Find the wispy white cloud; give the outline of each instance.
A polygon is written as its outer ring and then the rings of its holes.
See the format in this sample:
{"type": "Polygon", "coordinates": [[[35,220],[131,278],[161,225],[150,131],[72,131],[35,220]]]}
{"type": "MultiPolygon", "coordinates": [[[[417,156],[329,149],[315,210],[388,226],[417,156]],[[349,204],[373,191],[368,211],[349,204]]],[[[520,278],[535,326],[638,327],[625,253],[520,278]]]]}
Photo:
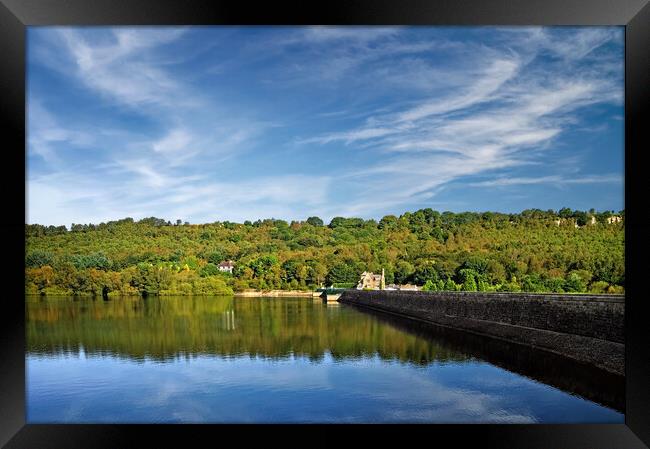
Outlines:
{"type": "Polygon", "coordinates": [[[316,26],[307,27],[300,32],[300,39],[304,41],[321,43],[335,41],[341,41],[366,44],[369,42],[388,37],[395,36],[399,31],[399,27],[350,27],[316,26]]]}
{"type": "Polygon", "coordinates": [[[343,141],[348,144],[359,140],[364,140],[388,135],[397,132],[393,129],[387,128],[365,128],[346,132],[334,133],[318,137],[299,140],[296,142],[301,144],[316,143],[324,144],[336,141],[343,141]]]}
{"type": "Polygon", "coordinates": [[[302,219],[315,210],[322,210],[327,206],[328,192],[333,179],[328,176],[281,175],[261,177],[254,180],[219,181],[198,175],[178,175],[172,172],[165,172],[143,159],[123,161],[110,167],[106,178],[97,178],[93,173],[61,172],[55,175],[37,176],[29,180],[27,198],[27,223],[65,224],[107,221],[126,216],[138,219],[154,214],[168,219],[173,218],[193,219],[200,216],[202,221],[231,220],[243,221],[271,217],[290,219],[302,219]],[[131,176],[119,176],[122,182],[117,184],[113,182],[111,176],[117,177],[122,173],[127,173],[131,176]]]}
{"type": "Polygon", "coordinates": [[[48,169],[29,172],[29,221],[61,223],[159,215],[202,221],[256,219],[262,217],[301,218],[315,214],[326,218],[338,215],[371,215],[438,203],[447,185],[470,178],[471,185],[489,188],[550,183],[565,185],[621,182],[580,170],[581,159],[563,162],[562,174],[551,168],[549,155],[567,131],[578,129],[607,130],[582,121],[581,111],[590,106],[622,103],[622,62],[609,47],[619,34],[608,29],[585,28],[558,31],[535,28],[505,28],[489,41],[455,40],[441,32],[439,37],[398,27],[308,27],[270,33],[238,45],[238,50],[219,60],[219,70],[210,72],[210,63],[201,77],[187,71],[185,55],[170,57],[174,49],[192,41],[192,57],[210,58],[209,53],[187,28],[117,28],[91,32],[81,29],[55,29],[32,53],[34,58],[97,100],[95,110],[112,117],[99,124],[91,117],[73,118],[55,109],[52,97],[28,98],[28,148],[48,169]],[[84,150],[74,162],[61,156],[72,149],[84,150]],[[534,165],[543,170],[533,176],[516,171],[534,165]]]}
{"type": "Polygon", "coordinates": [[[153,151],[160,153],[175,153],[179,151],[187,151],[189,145],[192,141],[192,137],[186,130],[180,129],[175,129],[161,139],[153,143],[153,151]]]}
{"type": "Polygon", "coordinates": [[[432,115],[448,113],[460,109],[470,107],[476,104],[487,100],[507,81],[513,77],[518,67],[518,62],[507,59],[501,59],[490,64],[464,92],[453,94],[448,98],[441,101],[438,99],[433,100],[406,111],[398,115],[397,120],[399,122],[418,120],[432,115]]]}
{"type": "Polygon", "coordinates": [[[475,187],[509,186],[516,185],[549,184],[554,185],[577,184],[617,183],[622,183],[623,179],[621,175],[613,174],[608,174],[600,176],[586,176],[578,178],[564,178],[554,175],[550,176],[523,178],[499,178],[487,181],[469,183],[468,185],[475,187]]]}
{"type": "MultiPolygon", "coordinates": [[[[362,151],[379,151],[382,155],[378,163],[356,168],[349,175],[364,185],[364,193],[351,200],[350,210],[366,214],[373,210],[373,198],[382,198],[382,204],[407,204],[434,197],[441,187],[448,183],[470,176],[498,173],[500,169],[529,165],[564,131],[575,123],[575,112],[588,105],[619,102],[622,89],[619,79],[591,73],[575,75],[575,70],[581,58],[612,39],[612,33],[586,30],[576,32],[576,54],[568,51],[572,41],[565,42],[561,47],[545,33],[531,32],[528,38],[535,43],[526,46],[527,53],[519,57],[506,50],[490,63],[475,68],[472,75],[460,73],[466,84],[442,97],[437,97],[399,112],[372,116],[358,128],[321,135],[301,142],[325,144],[338,141],[353,144],[362,151]],[[551,47],[566,60],[550,74],[527,68],[538,53],[551,47]]],[[[563,182],[561,176],[548,177],[499,179],[476,184],[484,187],[531,184],[535,182],[563,182]]],[[[620,177],[598,177],[585,175],[567,183],[574,184],[593,182],[621,182],[620,177]]]]}
{"type": "MultiPolygon", "coordinates": [[[[110,128],[88,127],[93,117],[76,124],[66,114],[59,120],[34,96],[28,97],[29,141],[30,154],[40,156],[57,175],[52,177],[45,172],[29,170],[28,222],[67,224],[82,221],[104,221],[127,215],[137,218],[154,214],[189,217],[199,215],[205,219],[211,219],[219,209],[221,218],[227,217],[219,202],[253,209],[249,201],[285,201],[281,186],[296,187],[296,180],[270,180],[260,187],[266,190],[266,197],[260,196],[264,191],[251,186],[249,181],[234,180],[229,183],[210,183],[212,179],[220,177],[217,165],[249,151],[266,131],[280,126],[279,120],[261,120],[253,113],[245,115],[231,107],[225,109],[207,101],[181,77],[173,73],[163,50],[183,37],[186,29],[115,28],[92,34],[80,29],[61,28],[53,30],[46,45],[72,64],[59,64],[43,57],[46,65],[69,78],[78,80],[78,85],[93,92],[104,107],[119,111],[123,106],[159,125],[149,129],[140,130],[131,126],[110,128]],[[79,157],[79,164],[56,163],[62,150],[90,144],[99,156],[92,158],[79,157]],[[183,205],[179,198],[200,203],[194,206],[183,205]]],[[[305,185],[293,190],[300,200],[309,202],[300,192],[319,193],[305,185]]],[[[42,45],[36,54],[43,55],[42,45]]]]}
{"type": "Polygon", "coordinates": [[[61,162],[59,158],[56,154],[56,147],[58,143],[65,142],[69,147],[78,148],[84,146],[88,146],[95,141],[94,135],[86,130],[75,129],[64,126],[38,101],[32,101],[29,105],[26,112],[28,128],[28,147],[30,151],[44,159],[47,162],[56,166],[61,162]]]}
{"type": "Polygon", "coordinates": [[[183,102],[183,96],[178,83],[154,64],[143,58],[143,52],[174,41],[182,36],[185,30],[181,28],[165,30],[147,29],[113,29],[108,43],[91,43],[77,30],[62,27],[58,32],[73,63],[79,80],[87,87],[129,106],[163,105],[170,106],[183,102]]]}

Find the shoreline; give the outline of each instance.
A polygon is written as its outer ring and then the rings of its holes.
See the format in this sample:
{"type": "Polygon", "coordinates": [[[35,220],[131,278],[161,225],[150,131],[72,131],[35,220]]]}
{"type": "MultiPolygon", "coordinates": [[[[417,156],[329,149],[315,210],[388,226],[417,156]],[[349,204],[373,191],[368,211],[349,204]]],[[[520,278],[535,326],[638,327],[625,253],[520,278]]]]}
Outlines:
{"type": "MultiPolygon", "coordinates": [[[[474,292],[452,291],[433,291],[429,292],[419,291],[415,292],[405,290],[404,293],[409,292],[423,294],[449,294],[461,296],[481,294],[496,298],[504,298],[522,296],[535,296],[549,300],[561,300],[590,298],[605,301],[611,300],[615,301],[619,301],[625,296],[620,294],[607,293],[603,294],[585,293],[564,293],[542,292],[535,293],[525,292],[474,292]]],[[[226,293],[196,294],[186,294],[180,293],[151,295],[160,297],[177,296],[181,297],[204,296],[227,296],[250,297],[262,296],[271,297],[320,297],[322,291],[308,290],[304,291],[300,290],[245,290],[240,292],[226,293]]],[[[44,294],[25,291],[25,297],[75,297],[102,298],[101,294],[81,293],[71,293],[44,294]]],[[[139,293],[132,293],[110,292],[107,298],[134,297],[144,297],[139,293]]],[[[383,290],[385,293],[394,292],[400,292],[399,290],[383,290]]],[[[365,291],[382,291],[382,290],[364,290],[365,291]]],[[[356,291],[356,289],[346,289],[349,290],[356,291]]]]}
{"type": "Polygon", "coordinates": [[[314,293],[313,291],[287,290],[245,290],[247,291],[234,292],[233,296],[240,297],[257,297],[261,296],[272,297],[312,297],[314,293]]]}

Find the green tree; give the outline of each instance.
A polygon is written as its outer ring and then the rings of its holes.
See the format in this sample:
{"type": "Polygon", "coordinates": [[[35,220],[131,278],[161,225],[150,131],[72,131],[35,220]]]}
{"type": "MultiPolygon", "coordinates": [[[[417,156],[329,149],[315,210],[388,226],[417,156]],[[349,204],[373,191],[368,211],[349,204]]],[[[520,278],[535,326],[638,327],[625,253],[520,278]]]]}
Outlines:
{"type": "Polygon", "coordinates": [[[324,225],[324,223],[322,219],[316,216],[312,216],[307,219],[307,223],[311,224],[310,225],[319,227],[324,225]]]}
{"type": "MultiPolygon", "coordinates": [[[[168,221],[152,217],[136,222],[130,218],[95,224],[76,224],[69,232],[64,226],[26,225],[25,292],[47,294],[72,292],[78,294],[103,294],[107,288],[115,296],[171,291],[193,294],[205,286],[204,279],[218,278],[236,290],[251,288],[302,288],[320,285],[324,282],[346,285],[356,284],[361,272],[385,270],[386,282],[429,284],[433,288],[447,288],[471,283],[461,270],[469,270],[479,291],[591,291],[622,292],[625,286],[625,224],[590,226],[577,232],[572,226],[555,226],[551,223],[559,215],[573,220],[580,212],[565,208],[557,212],[531,208],[518,214],[438,212],[428,208],[387,217],[379,221],[337,217],[327,226],[262,218],[246,225],[226,221],[187,226],[169,226],[168,221]],[[218,276],[214,268],[224,260],[235,260],[233,276],[218,276]],[[32,270],[50,266],[54,276],[47,285],[42,280],[43,273],[32,270]]],[[[611,210],[593,213],[600,221],[611,210]]]]}
{"type": "Polygon", "coordinates": [[[477,291],[477,285],[475,279],[476,278],[472,275],[470,274],[466,276],[464,281],[462,285],[462,290],[465,291],[477,291]]]}
{"type": "Polygon", "coordinates": [[[200,269],[200,276],[203,277],[214,276],[220,274],[220,270],[219,270],[218,266],[212,263],[208,263],[200,269]]]}
{"type": "Polygon", "coordinates": [[[421,291],[438,291],[439,289],[438,281],[434,282],[431,280],[427,280],[423,286],[421,291]]]}
{"type": "Polygon", "coordinates": [[[564,287],[567,292],[586,292],[587,284],[578,272],[573,271],[567,275],[564,287]]]}
{"type": "Polygon", "coordinates": [[[327,285],[338,283],[356,283],[359,279],[360,273],[355,268],[355,267],[348,263],[340,263],[333,266],[329,271],[326,279],[327,285]]]}
{"type": "Polygon", "coordinates": [[[29,268],[36,267],[41,267],[46,265],[50,265],[54,262],[54,257],[52,253],[48,251],[38,250],[34,250],[27,253],[25,259],[25,266],[29,268]]]}
{"type": "Polygon", "coordinates": [[[413,275],[413,281],[418,285],[422,285],[429,281],[436,282],[439,278],[439,276],[435,266],[435,262],[429,261],[421,261],[417,266],[413,275]]]}
{"type": "Polygon", "coordinates": [[[394,275],[394,282],[400,285],[406,284],[410,282],[411,278],[415,271],[414,266],[410,263],[403,260],[398,260],[395,266],[394,275]]]}
{"type": "Polygon", "coordinates": [[[447,278],[446,282],[445,280],[444,289],[446,291],[456,291],[458,290],[458,286],[456,284],[451,278],[447,278]]]}

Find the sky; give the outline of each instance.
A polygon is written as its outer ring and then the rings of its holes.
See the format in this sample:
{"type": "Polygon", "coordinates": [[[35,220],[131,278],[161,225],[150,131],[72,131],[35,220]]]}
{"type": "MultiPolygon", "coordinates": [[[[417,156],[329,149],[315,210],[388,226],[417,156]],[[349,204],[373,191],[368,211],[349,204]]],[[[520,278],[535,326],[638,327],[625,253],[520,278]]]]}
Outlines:
{"type": "Polygon", "coordinates": [[[27,174],[26,222],[45,224],[97,223],[129,217],[139,219],[150,216],[193,223],[265,219],[303,220],[315,214],[327,222],[334,216],[373,218],[429,207],[439,211],[496,211],[509,213],[534,208],[545,209],[616,210],[624,209],[624,29],[620,27],[267,27],[27,27],[27,174]]]}

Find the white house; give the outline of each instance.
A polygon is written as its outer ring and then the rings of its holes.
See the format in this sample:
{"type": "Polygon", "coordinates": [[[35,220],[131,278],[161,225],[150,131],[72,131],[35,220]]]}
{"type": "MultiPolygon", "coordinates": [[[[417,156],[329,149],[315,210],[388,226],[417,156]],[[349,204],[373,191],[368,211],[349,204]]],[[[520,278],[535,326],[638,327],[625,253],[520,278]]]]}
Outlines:
{"type": "Polygon", "coordinates": [[[221,262],[218,266],[218,269],[223,272],[227,272],[232,273],[234,267],[234,263],[230,260],[229,260],[221,262]]]}

